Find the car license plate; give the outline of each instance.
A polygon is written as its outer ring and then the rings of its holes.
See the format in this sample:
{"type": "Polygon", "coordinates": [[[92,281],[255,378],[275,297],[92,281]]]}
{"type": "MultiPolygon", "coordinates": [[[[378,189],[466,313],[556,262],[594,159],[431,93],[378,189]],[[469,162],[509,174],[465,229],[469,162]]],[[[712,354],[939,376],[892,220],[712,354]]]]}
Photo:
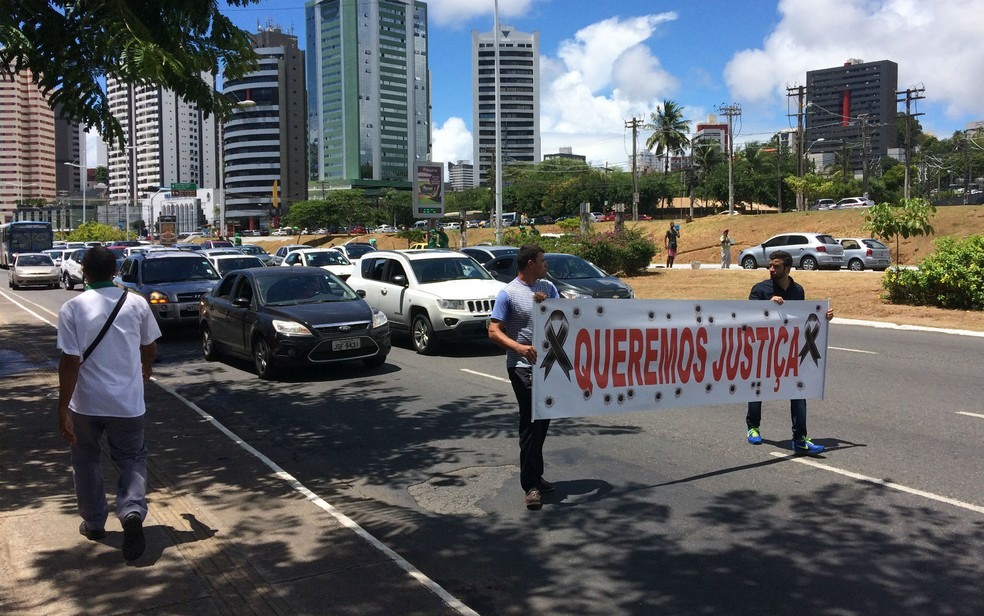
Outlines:
{"type": "Polygon", "coordinates": [[[356,350],[360,348],[360,339],[342,339],[338,340],[332,341],[332,350],[335,351],[356,350]]]}

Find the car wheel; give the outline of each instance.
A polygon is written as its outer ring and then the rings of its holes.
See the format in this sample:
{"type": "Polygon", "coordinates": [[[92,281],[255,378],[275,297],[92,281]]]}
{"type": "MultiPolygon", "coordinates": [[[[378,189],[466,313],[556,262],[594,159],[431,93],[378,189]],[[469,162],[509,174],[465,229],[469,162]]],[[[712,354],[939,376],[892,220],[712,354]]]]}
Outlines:
{"type": "Polygon", "coordinates": [[[848,265],[848,269],[852,271],[863,271],[864,267],[863,262],[859,259],[851,259],[848,265]]]}
{"type": "Polygon", "coordinates": [[[375,356],[363,359],[363,363],[365,367],[370,368],[376,368],[381,366],[385,363],[387,356],[383,354],[380,354],[375,356]]]}
{"type": "Polygon", "coordinates": [[[276,377],[276,369],[273,364],[272,357],[272,350],[264,337],[260,336],[255,339],[253,345],[253,353],[254,365],[258,376],[262,379],[268,380],[276,377]]]}
{"type": "Polygon", "coordinates": [[[800,265],[800,269],[805,270],[816,270],[818,265],[818,264],[815,258],[811,256],[805,256],[802,260],[800,265]]]}
{"type": "Polygon", "coordinates": [[[418,354],[431,354],[437,349],[437,342],[431,322],[426,314],[421,313],[414,317],[411,328],[412,343],[418,354]]]}
{"type": "Polygon", "coordinates": [[[74,290],[75,284],[72,280],[70,275],[66,273],[63,277],[63,286],[65,290],[74,290]]]}
{"type": "Polygon", "coordinates": [[[208,325],[202,325],[201,332],[201,340],[204,359],[208,361],[214,361],[219,357],[216,349],[215,342],[212,336],[208,325]]]}
{"type": "Polygon", "coordinates": [[[751,256],[747,256],[742,260],[741,265],[745,269],[752,270],[757,268],[757,264],[755,259],[751,256]]]}

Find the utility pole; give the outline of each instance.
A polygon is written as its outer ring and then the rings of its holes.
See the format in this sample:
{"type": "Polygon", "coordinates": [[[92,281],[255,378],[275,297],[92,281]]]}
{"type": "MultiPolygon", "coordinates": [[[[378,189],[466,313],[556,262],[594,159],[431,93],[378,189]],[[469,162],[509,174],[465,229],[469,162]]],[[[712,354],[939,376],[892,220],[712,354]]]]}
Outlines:
{"type": "MultiPolygon", "coordinates": [[[[800,86],[787,87],[787,97],[791,97],[795,96],[797,99],[797,141],[796,145],[797,157],[797,177],[802,178],[804,170],[804,158],[805,154],[804,149],[805,136],[804,125],[804,117],[806,90],[805,86],[799,85],[800,86]]],[[[805,210],[805,205],[803,201],[803,194],[802,190],[797,190],[796,199],[796,210],[801,211],[805,210]]]]}
{"type": "Polygon", "coordinates": [[[869,177],[869,158],[870,130],[871,126],[869,122],[870,118],[870,114],[864,113],[857,116],[858,121],[860,122],[861,128],[862,166],[862,189],[863,197],[868,199],[869,177]]]}
{"type": "Polygon", "coordinates": [[[633,221],[638,221],[638,211],[639,197],[638,184],[637,161],[637,131],[643,124],[643,120],[638,118],[633,117],[631,121],[626,121],[625,126],[632,129],[632,188],[633,192],[632,211],[632,217],[633,221]]]}
{"type": "Polygon", "coordinates": [[[728,133],[727,137],[728,145],[728,189],[729,193],[728,202],[728,207],[729,215],[734,213],[734,190],[733,167],[734,117],[740,117],[741,113],[741,107],[737,102],[733,104],[719,107],[720,113],[728,118],[728,133]]]}
{"type": "Polygon", "coordinates": [[[905,116],[905,155],[904,198],[907,202],[910,197],[910,176],[911,154],[911,138],[912,118],[924,114],[920,113],[912,114],[911,109],[912,101],[917,100],[924,99],[924,96],[918,96],[926,90],[922,87],[918,87],[896,92],[896,96],[905,94],[905,99],[897,99],[897,102],[905,102],[906,107],[905,116]]]}

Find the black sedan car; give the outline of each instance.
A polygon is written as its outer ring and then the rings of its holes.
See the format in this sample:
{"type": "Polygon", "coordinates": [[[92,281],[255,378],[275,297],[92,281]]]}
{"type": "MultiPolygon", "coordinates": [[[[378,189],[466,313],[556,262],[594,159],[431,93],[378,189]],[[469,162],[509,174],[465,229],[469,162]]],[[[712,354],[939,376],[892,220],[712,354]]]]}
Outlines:
{"type": "MultiPolygon", "coordinates": [[[[634,297],[634,293],[630,286],[619,279],[610,275],[582,257],[563,253],[546,253],[547,269],[546,279],[553,283],[561,296],[568,299],[585,298],[597,298],[630,299],[634,297]]],[[[493,278],[507,283],[514,279],[517,271],[516,254],[498,256],[485,266],[493,278]]]]}
{"type": "Polygon", "coordinates": [[[391,334],[386,315],[371,307],[337,276],[320,268],[293,267],[289,268],[257,268],[229,272],[212,291],[201,298],[199,321],[204,359],[213,360],[225,353],[252,359],[257,373],[261,378],[270,379],[287,366],[317,365],[348,360],[361,360],[368,368],[383,365],[391,347],[391,334]]]}

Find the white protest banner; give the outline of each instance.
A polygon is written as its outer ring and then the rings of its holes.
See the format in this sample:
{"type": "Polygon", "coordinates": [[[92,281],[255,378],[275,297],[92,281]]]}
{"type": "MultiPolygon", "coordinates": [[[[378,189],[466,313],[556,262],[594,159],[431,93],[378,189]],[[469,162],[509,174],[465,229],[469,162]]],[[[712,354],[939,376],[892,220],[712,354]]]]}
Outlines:
{"type": "Polygon", "coordinates": [[[533,419],[591,416],[681,407],[823,397],[827,356],[828,300],[788,301],[781,305],[771,301],[625,300],[549,300],[536,305],[534,312],[534,347],[539,351],[533,377],[533,419]]]}

